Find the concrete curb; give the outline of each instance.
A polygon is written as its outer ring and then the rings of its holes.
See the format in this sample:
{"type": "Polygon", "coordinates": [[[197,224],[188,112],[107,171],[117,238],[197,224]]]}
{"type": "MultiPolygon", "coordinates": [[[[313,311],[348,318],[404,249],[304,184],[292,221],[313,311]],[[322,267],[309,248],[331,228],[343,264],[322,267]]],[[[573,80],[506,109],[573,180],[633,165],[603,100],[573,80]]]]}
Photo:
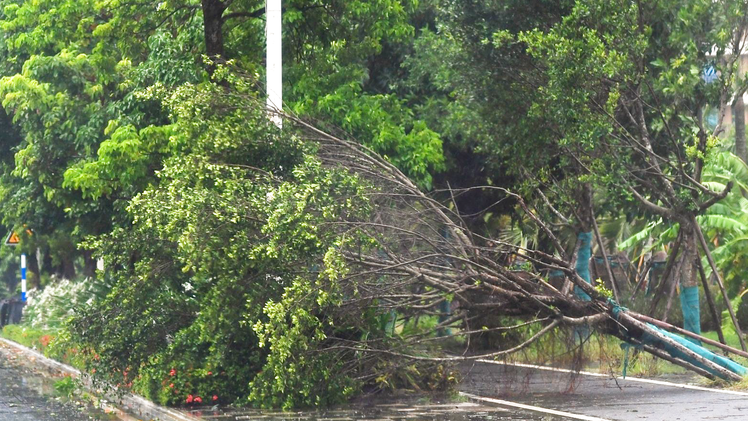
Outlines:
{"type": "MultiPolygon", "coordinates": [[[[122,396],[106,396],[109,400],[117,405],[122,410],[130,414],[135,415],[144,420],[175,421],[196,421],[198,418],[174,409],[164,407],[156,404],[140,396],[128,393],[122,396]]],[[[0,343],[16,350],[28,357],[31,362],[42,366],[46,369],[52,372],[57,372],[77,378],[85,379],[80,371],[70,366],[51,359],[36,351],[17,343],[4,338],[0,337],[0,343]]],[[[84,380],[84,385],[93,393],[99,394],[99,392],[91,389],[90,383],[84,380]]]]}

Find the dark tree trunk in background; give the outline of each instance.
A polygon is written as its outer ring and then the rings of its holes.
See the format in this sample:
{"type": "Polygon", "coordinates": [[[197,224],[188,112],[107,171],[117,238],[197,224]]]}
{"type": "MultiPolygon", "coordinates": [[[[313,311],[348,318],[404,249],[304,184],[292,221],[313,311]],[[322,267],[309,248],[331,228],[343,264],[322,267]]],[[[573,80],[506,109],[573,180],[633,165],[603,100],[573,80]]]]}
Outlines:
{"type": "Polygon", "coordinates": [[[82,253],[84,261],[83,276],[90,278],[94,278],[96,275],[96,259],[94,259],[92,250],[84,250],[82,253]]]}
{"type": "Polygon", "coordinates": [[[49,248],[48,247],[44,249],[42,261],[42,266],[47,272],[51,274],[55,272],[51,255],[49,248]]]}
{"type": "Polygon", "coordinates": [[[74,259],[72,255],[65,257],[62,262],[62,272],[61,274],[63,278],[73,280],[71,279],[75,279],[76,273],[75,265],[74,263],[74,259]]]}
{"type": "Polygon", "coordinates": [[[219,0],[202,0],[202,7],[204,19],[204,33],[206,48],[206,53],[208,57],[215,61],[220,61],[224,56],[224,44],[222,32],[223,14],[226,9],[226,4],[219,0]]]}
{"type": "Polygon", "coordinates": [[[59,258],[58,264],[51,266],[51,271],[57,277],[71,280],[75,278],[76,274],[74,259],[74,254],[67,255],[61,256],[59,258]]]}
{"type": "Polygon", "coordinates": [[[29,288],[38,288],[41,286],[40,281],[40,268],[39,263],[37,259],[36,253],[30,253],[28,256],[28,267],[27,280],[29,283],[29,288]]]}

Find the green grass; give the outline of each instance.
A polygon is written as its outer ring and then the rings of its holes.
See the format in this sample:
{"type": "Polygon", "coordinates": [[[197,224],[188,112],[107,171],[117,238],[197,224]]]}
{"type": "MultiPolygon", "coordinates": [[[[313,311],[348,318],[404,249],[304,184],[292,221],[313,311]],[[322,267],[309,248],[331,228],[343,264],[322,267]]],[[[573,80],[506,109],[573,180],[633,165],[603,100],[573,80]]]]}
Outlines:
{"type": "MultiPolygon", "coordinates": [[[[736,333],[731,329],[723,329],[723,331],[727,345],[740,350],[741,348],[740,342],[736,333]]],[[[738,363],[748,368],[748,359],[730,353],[729,358],[738,363]]],[[[711,331],[709,332],[702,332],[702,336],[718,342],[718,337],[717,332],[711,331]]],[[[722,351],[718,348],[710,345],[704,345],[709,349],[718,354],[722,355],[722,351]]],[[[748,385],[747,383],[743,389],[748,389],[748,385]]],[[[744,381],[738,384],[746,383],[744,381]]]]}
{"type": "Polygon", "coordinates": [[[585,343],[579,344],[573,340],[569,332],[558,331],[543,338],[526,349],[508,358],[508,361],[533,364],[548,365],[594,372],[607,373],[622,375],[625,363],[627,376],[650,377],[666,374],[684,373],[684,369],[646,353],[630,347],[628,351],[628,360],[621,340],[611,336],[594,333],[585,343]]]}
{"type": "MultiPolygon", "coordinates": [[[[728,345],[737,349],[740,349],[741,345],[737,335],[732,329],[722,329],[725,337],[725,341],[728,345]]],[[[702,336],[715,341],[719,341],[718,336],[716,331],[710,331],[708,332],[702,332],[702,336]]],[[[710,349],[716,349],[718,348],[709,346],[710,349]]]]}
{"type": "Polygon", "coordinates": [[[55,341],[59,339],[59,332],[32,328],[22,324],[20,325],[7,325],[0,330],[0,336],[7,339],[18,343],[29,348],[34,349],[46,356],[79,369],[82,369],[83,365],[78,355],[77,350],[64,346],[59,346],[55,346],[55,341]]]}
{"type": "Polygon", "coordinates": [[[55,333],[32,328],[21,325],[8,325],[2,328],[2,336],[7,339],[16,342],[29,348],[36,349],[44,354],[51,343],[54,339],[55,333]]]}

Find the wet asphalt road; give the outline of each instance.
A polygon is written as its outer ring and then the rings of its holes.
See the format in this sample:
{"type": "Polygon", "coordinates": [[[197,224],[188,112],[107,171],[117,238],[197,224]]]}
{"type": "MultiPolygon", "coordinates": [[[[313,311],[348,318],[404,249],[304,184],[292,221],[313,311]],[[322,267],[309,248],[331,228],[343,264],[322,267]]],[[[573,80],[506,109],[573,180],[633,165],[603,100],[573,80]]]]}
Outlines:
{"type": "Polygon", "coordinates": [[[64,403],[54,396],[54,379],[46,378],[24,366],[13,351],[0,346],[0,421],[86,421],[100,418],[85,414],[74,402],[64,403]]]}
{"type": "Polygon", "coordinates": [[[339,408],[316,411],[282,412],[276,412],[256,410],[239,410],[226,412],[205,410],[195,410],[190,413],[200,420],[211,421],[358,421],[520,421],[566,421],[567,418],[544,415],[526,411],[499,407],[495,405],[485,405],[473,402],[458,402],[454,401],[443,403],[437,401],[425,402],[421,400],[404,397],[400,397],[394,402],[386,403],[379,400],[370,404],[358,403],[339,408]]]}
{"type": "MultiPolygon", "coordinates": [[[[748,393],[684,388],[664,383],[656,384],[626,379],[544,371],[532,368],[483,363],[479,362],[462,367],[464,377],[460,389],[471,394],[552,409],[580,415],[618,421],[653,421],[748,420],[748,393]]],[[[415,421],[562,420],[570,418],[477,402],[440,402],[431,400],[423,401],[422,398],[398,399],[393,402],[362,402],[342,408],[318,412],[277,413],[246,410],[230,411],[194,410],[191,415],[197,418],[216,421],[251,420],[279,421],[284,420],[404,420],[415,421]]],[[[34,371],[34,363],[7,348],[0,346],[0,421],[54,421],[112,420],[110,416],[75,402],[65,402],[55,397],[53,385],[55,380],[34,371]]],[[[698,384],[698,378],[689,374],[659,379],[680,384],[698,384]]]]}
{"type": "MultiPolygon", "coordinates": [[[[664,384],[655,384],[639,382],[629,378],[594,377],[578,374],[558,373],[526,368],[479,363],[469,368],[469,373],[460,388],[478,395],[534,405],[584,415],[619,421],[637,421],[642,420],[657,421],[748,420],[748,393],[714,390],[692,390],[664,384]]],[[[677,375],[658,379],[668,382],[701,386],[699,377],[690,375],[677,375]]]]}

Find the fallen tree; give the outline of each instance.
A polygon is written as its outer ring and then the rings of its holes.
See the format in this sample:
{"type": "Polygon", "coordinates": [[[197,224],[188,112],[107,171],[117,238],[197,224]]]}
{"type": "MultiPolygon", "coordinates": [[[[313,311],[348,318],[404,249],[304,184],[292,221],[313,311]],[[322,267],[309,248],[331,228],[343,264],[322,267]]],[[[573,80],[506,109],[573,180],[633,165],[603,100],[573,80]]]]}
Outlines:
{"type": "MultiPolygon", "coordinates": [[[[644,317],[617,304],[604,289],[594,287],[580,276],[551,229],[528,208],[521,197],[500,187],[485,186],[476,188],[499,190],[517,203],[552,242],[560,258],[542,251],[524,248],[471,232],[461,220],[454,201],[444,204],[423,193],[395,167],[362,146],[327,133],[300,119],[285,115],[287,121],[301,128],[319,145],[318,156],[329,167],[341,167],[360,175],[373,185],[369,198],[375,210],[373,220],[349,220],[336,222],[347,236],[371,239],[370,247],[363,247],[361,242],[350,242],[339,250],[349,266],[348,280],[356,279],[358,299],[343,303],[342,307],[379,302],[382,309],[395,309],[406,314],[414,309],[435,311],[443,300],[456,300],[459,309],[436,328],[443,328],[461,319],[467,335],[471,334],[470,315],[484,313],[531,318],[544,327],[513,348],[478,355],[438,357],[413,355],[379,346],[377,341],[339,342],[331,347],[362,352],[379,353],[416,360],[449,361],[508,356],[531,344],[555,328],[585,326],[635,345],[652,354],[707,377],[738,381],[748,372],[744,367],[646,322],[644,317]],[[508,255],[520,255],[531,262],[535,268],[561,271],[578,288],[590,297],[589,302],[559,291],[538,274],[512,270],[506,264],[508,255]]],[[[422,341],[421,337],[406,338],[402,347],[422,341]]],[[[462,191],[449,191],[453,198],[462,191]]]]}
{"type": "Polygon", "coordinates": [[[517,195],[499,187],[475,187],[495,190],[517,205],[553,245],[553,250],[526,248],[469,230],[454,200],[467,190],[448,190],[425,194],[391,163],[357,143],[286,114],[282,131],[268,122],[264,105],[251,90],[252,80],[236,76],[227,85],[203,84],[163,93],[174,114],[167,154],[158,182],[131,200],[127,213],[133,222],[87,244],[104,256],[107,269],[106,292],[76,311],[56,347],[62,351],[78,349],[77,356],[96,380],[131,386],[135,391],[166,404],[183,404],[192,397],[216,396],[218,402],[241,402],[266,407],[320,406],[336,403],[364,390],[406,387],[440,390],[453,381],[448,364],[470,359],[507,357],[562,329],[581,342],[592,329],[618,338],[710,378],[740,379],[745,369],[645,323],[611,299],[607,291],[583,281],[573,255],[568,255],[554,231],[517,195]],[[557,270],[590,299],[586,301],[548,284],[539,271],[557,270]],[[505,342],[485,352],[475,353],[470,341],[487,332],[500,333],[505,342]],[[534,270],[515,270],[509,260],[520,254],[534,270]],[[463,350],[455,348],[455,337],[466,337],[463,350]]]}

